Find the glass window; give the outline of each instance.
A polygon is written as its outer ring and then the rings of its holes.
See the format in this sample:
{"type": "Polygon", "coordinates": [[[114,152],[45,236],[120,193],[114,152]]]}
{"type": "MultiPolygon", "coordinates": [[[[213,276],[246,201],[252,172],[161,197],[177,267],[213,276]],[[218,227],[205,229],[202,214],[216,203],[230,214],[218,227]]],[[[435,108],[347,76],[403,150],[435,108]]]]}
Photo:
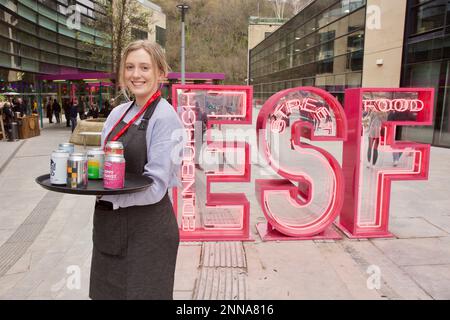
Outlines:
{"type": "Polygon", "coordinates": [[[425,41],[414,43],[408,45],[408,63],[421,62],[432,60],[441,59],[443,51],[443,46],[444,42],[442,38],[435,38],[437,39],[432,39],[425,41]]]}
{"type": "Polygon", "coordinates": [[[313,48],[308,50],[307,50],[302,53],[303,55],[305,65],[306,64],[315,61],[315,49],[313,48]]]}
{"type": "Polygon", "coordinates": [[[71,47],[75,48],[76,46],[76,41],[73,39],[60,35],[58,40],[59,44],[60,44],[71,47]]]}
{"type": "Polygon", "coordinates": [[[349,87],[360,87],[361,85],[362,74],[360,73],[350,73],[346,74],[346,86],[349,87]]]}
{"type": "Polygon", "coordinates": [[[333,59],[325,59],[327,60],[319,61],[317,64],[317,73],[320,74],[329,73],[333,73],[333,59]]]}
{"type": "Polygon", "coordinates": [[[48,29],[52,30],[56,32],[57,31],[56,26],[56,22],[49,19],[43,16],[39,16],[39,25],[42,26],[46,27],[48,29]]]}
{"type": "Polygon", "coordinates": [[[29,34],[19,31],[17,31],[17,38],[21,43],[25,43],[28,45],[35,46],[33,47],[38,47],[39,42],[38,38],[29,34]]]}
{"type": "Polygon", "coordinates": [[[317,53],[316,60],[322,60],[332,58],[334,55],[334,41],[330,41],[322,44],[318,47],[317,53]]]}
{"type": "Polygon", "coordinates": [[[36,23],[37,21],[37,13],[23,5],[19,4],[18,9],[18,14],[26,19],[36,23]]]}
{"type": "Polygon", "coordinates": [[[65,25],[59,24],[59,33],[67,36],[73,38],[75,38],[76,34],[75,34],[74,30],[72,30],[68,29],[65,25]]]}
{"type": "Polygon", "coordinates": [[[24,70],[34,72],[38,72],[38,67],[39,63],[38,62],[34,60],[26,59],[23,58],[22,61],[22,70],[24,70]]]}
{"type": "Polygon", "coordinates": [[[54,64],[58,64],[58,56],[55,54],[50,53],[41,51],[41,59],[42,61],[54,64]]]}
{"type": "Polygon", "coordinates": [[[19,49],[19,54],[23,57],[29,58],[37,60],[39,59],[39,50],[37,50],[37,49],[25,46],[22,44],[19,49]]]}
{"type": "Polygon", "coordinates": [[[22,30],[26,31],[30,33],[36,34],[36,28],[35,24],[31,23],[24,19],[19,18],[17,21],[16,27],[22,30]]]}
{"type": "Polygon", "coordinates": [[[15,1],[11,0],[0,0],[0,4],[4,5],[6,7],[15,12],[17,12],[17,4],[16,6],[15,1]]]}
{"type": "Polygon", "coordinates": [[[166,31],[165,29],[158,26],[156,26],[156,42],[162,46],[164,49],[166,42],[166,31]]]}
{"type": "Polygon", "coordinates": [[[349,54],[350,70],[355,71],[362,70],[363,66],[363,51],[361,50],[362,51],[358,51],[350,53],[349,54]]]}
{"type": "Polygon", "coordinates": [[[73,57],[76,57],[76,51],[75,49],[63,46],[60,46],[59,49],[59,53],[62,55],[73,57]]]}
{"type": "Polygon", "coordinates": [[[77,66],[76,59],[71,58],[62,56],[60,56],[60,64],[63,65],[71,66],[75,67],[77,66]]]}
{"type": "Polygon", "coordinates": [[[56,42],[57,38],[57,33],[51,31],[44,28],[40,28],[39,31],[39,36],[43,39],[50,41],[52,41],[56,42]]]}
{"type": "MultiPolygon", "coordinates": [[[[406,87],[434,87],[437,93],[439,89],[439,83],[441,67],[441,62],[432,62],[430,63],[422,63],[411,65],[405,67],[404,81],[403,85],[406,87]]],[[[433,127],[429,126],[422,127],[403,127],[401,130],[401,136],[402,140],[411,139],[415,141],[427,143],[432,143],[433,139],[433,127]]]]}
{"type": "Polygon", "coordinates": [[[0,51],[6,52],[10,52],[10,41],[4,38],[0,37],[0,51]]]}
{"type": "Polygon", "coordinates": [[[0,24],[0,35],[4,36],[5,37],[10,38],[10,34],[9,33],[10,27],[8,25],[1,23],[0,24]]]}
{"type": "Polygon", "coordinates": [[[349,16],[348,25],[348,32],[350,33],[357,30],[363,29],[365,24],[365,10],[361,9],[363,10],[357,10],[359,11],[353,13],[349,16]]]}
{"type": "Polygon", "coordinates": [[[450,147],[450,86],[450,61],[442,62],[441,71],[441,78],[446,80],[444,84],[439,89],[439,93],[438,102],[440,106],[438,112],[436,112],[436,130],[434,134],[434,142],[436,145],[450,147]]]}
{"type": "Polygon", "coordinates": [[[5,53],[0,52],[0,65],[2,65],[4,67],[11,67],[11,62],[10,55],[5,53]]]}
{"type": "Polygon", "coordinates": [[[54,0],[38,0],[39,3],[40,1],[40,3],[45,5],[50,8],[56,10],[56,1],[54,0]]]}
{"type": "Polygon", "coordinates": [[[346,17],[341,19],[333,23],[329,26],[329,32],[331,32],[336,36],[334,37],[339,37],[344,35],[348,33],[348,16],[346,17]]]}
{"type": "Polygon", "coordinates": [[[52,52],[57,53],[58,53],[57,44],[43,40],[41,38],[40,43],[40,48],[43,50],[52,52]]]}
{"type": "Polygon", "coordinates": [[[413,9],[412,18],[413,16],[413,33],[420,33],[435,29],[444,26],[444,21],[446,9],[446,5],[440,1],[434,1],[422,5],[413,9]]]}
{"type": "Polygon", "coordinates": [[[351,52],[360,50],[364,49],[364,35],[363,31],[359,31],[348,36],[347,39],[347,48],[348,52],[351,52]]]}

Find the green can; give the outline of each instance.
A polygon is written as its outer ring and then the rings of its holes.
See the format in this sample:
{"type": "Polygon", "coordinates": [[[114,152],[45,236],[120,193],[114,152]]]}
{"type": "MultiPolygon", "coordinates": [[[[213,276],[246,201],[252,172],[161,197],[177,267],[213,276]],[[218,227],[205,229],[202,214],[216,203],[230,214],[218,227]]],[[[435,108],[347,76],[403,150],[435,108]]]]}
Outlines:
{"type": "Polygon", "coordinates": [[[87,153],[88,165],[88,179],[94,180],[103,179],[105,153],[102,148],[92,148],[94,149],[90,149],[87,153]]]}

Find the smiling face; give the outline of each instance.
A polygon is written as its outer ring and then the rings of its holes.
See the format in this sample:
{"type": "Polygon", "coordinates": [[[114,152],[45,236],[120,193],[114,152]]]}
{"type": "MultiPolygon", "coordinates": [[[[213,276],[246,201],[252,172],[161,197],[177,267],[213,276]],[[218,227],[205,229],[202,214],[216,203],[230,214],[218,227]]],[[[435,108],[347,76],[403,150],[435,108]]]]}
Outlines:
{"type": "Polygon", "coordinates": [[[144,99],[152,95],[157,90],[159,83],[158,79],[159,79],[161,72],[157,69],[148,52],[144,49],[140,48],[129,53],[125,60],[124,75],[125,84],[130,91],[135,95],[137,99],[144,99]]]}

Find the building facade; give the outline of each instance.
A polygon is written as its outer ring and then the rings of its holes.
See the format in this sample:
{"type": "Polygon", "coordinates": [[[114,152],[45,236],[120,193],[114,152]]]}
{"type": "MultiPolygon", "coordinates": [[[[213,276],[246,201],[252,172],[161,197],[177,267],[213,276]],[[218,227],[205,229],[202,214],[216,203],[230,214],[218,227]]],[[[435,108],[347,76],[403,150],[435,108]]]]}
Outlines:
{"type": "Polygon", "coordinates": [[[450,3],[446,0],[435,0],[429,1],[409,0],[407,10],[403,56],[403,64],[401,82],[402,87],[433,87],[436,91],[435,102],[434,127],[406,128],[402,131],[402,137],[409,138],[438,146],[450,147],[450,3]]]}
{"type": "Polygon", "coordinates": [[[254,86],[254,98],[264,101],[275,92],[288,88],[300,86],[312,86],[321,87],[336,95],[342,95],[345,88],[361,86],[362,80],[365,16],[366,0],[318,0],[311,3],[276,31],[250,51],[249,74],[250,83],[254,86]]]}
{"type": "MultiPolygon", "coordinates": [[[[86,81],[79,80],[78,74],[99,74],[104,73],[103,86],[107,85],[106,81],[110,80],[111,59],[101,59],[92,55],[93,45],[108,53],[110,46],[93,27],[95,20],[104,16],[105,12],[103,7],[95,0],[0,0],[0,92],[14,91],[26,95],[33,95],[38,92],[50,95],[68,96],[71,86],[68,81],[75,79],[80,88],[86,88],[79,95],[89,94],[91,89],[95,91],[92,85],[87,87],[86,81]],[[52,81],[44,81],[38,84],[38,79],[52,79],[56,75],[65,75],[58,78],[59,84],[52,81]],[[63,79],[68,80],[63,86],[63,79]]],[[[165,16],[162,12],[160,7],[146,0],[137,0],[142,10],[150,11],[152,16],[148,30],[132,30],[134,38],[143,38],[153,40],[164,46],[165,40],[165,16]],[[139,37],[140,32],[143,37],[139,37]]],[[[87,79],[88,81],[103,81],[101,79],[87,79]]]]}
{"type": "Polygon", "coordinates": [[[450,7],[447,0],[315,0],[309,4],[299,13],[249,52],[249,79],[254,88],[255,103],[262,103],[274,93],[284,89],[300,86],[313,86],[323,88],[343,102],[344,89],[355,87],[432,87],[436,89],[435,113],[433,126],[423,127],[403,127],[399,133],[399,138],[424,142],[437,146],[450,147],[450,110],[449,106],[450,52],[447,48],[450,43],[450,7]]]}
{"type": "MultiPolygon", "coordinates": [[[[107,61],[94,61],[90,59],[91,53],[82,49],[81,41],[88,41],[102,47],[103,42],[94,29],[88,26],[96,15],[103,13],[101,9],[93,0],[81,0],[77,1],[65,0],[0,0],[0,80],[10,83],[17,81],[25,82],[30,84],[34,83],[34,76],[38,74],[52,74],[73,73],[91,71],[106,71],[111,68],[107,61]]],[[[26,92],[31,89],[27,86],[20,88],[19,92],[26,92]]]]}

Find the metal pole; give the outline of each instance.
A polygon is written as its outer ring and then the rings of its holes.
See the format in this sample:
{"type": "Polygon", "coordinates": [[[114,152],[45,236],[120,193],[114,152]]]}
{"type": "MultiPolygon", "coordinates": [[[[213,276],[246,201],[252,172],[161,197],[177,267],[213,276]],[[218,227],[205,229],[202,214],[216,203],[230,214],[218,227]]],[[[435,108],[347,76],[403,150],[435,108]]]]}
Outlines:
{"type": "Polygon", "coordinates": [[[186,9],[182,8],[182,25],[181,23],[182,28],[181,33],[182,40],[181,51],[181,82],[183,86],[185,83],[185,10],[186,9]]]}

